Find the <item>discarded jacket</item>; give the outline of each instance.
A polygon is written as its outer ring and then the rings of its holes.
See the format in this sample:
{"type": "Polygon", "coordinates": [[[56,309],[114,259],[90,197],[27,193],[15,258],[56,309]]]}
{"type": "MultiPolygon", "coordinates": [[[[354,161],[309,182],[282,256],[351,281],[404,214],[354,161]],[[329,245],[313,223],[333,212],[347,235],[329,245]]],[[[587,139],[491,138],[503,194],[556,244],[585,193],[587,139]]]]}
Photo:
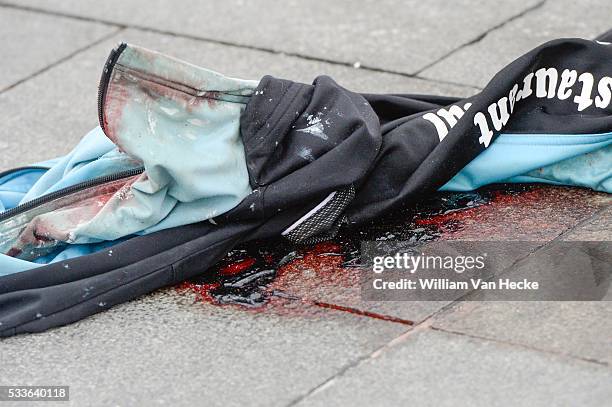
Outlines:
{"type": "Polygon", "coordinates": [[[481,93],[466,99],[435,96],[358,94],[343,88],[328,77],[319,77],[310,85],[266,76],[258,82],[234,79],[140,48],[122,44],[111,52],[100,82],[99,102],[100,127],[92,130],[68,156],[0,173],[0,297],[0,336],[40,331],[80,319],[114,305],[205,272],[234,246],[244,241],[281,235],[298,244],[331,239],[339,228],[367,222],[395,207],[412,204],[437,190],[468,190],[496,182],[536,182],[582,186],[605,192],[612,192],[612,55],[612,45],[601,41],[565,39],[548,42],[514,61],[494,77],[481,93]]]}

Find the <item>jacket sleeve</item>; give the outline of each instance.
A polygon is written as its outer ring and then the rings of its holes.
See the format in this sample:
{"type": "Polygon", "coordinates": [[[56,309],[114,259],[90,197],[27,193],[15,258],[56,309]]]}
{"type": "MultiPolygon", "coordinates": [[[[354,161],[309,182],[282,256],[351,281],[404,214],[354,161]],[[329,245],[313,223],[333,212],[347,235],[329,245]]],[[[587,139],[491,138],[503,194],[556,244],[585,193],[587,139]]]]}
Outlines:
{"type": "MultiPolygon", "coordinates": [[[[488,148],[501,134],[550,135],[555,146],[564,145],[564,135],[602,136],[611,141],[612,118],[610,104],[612,93],[612,67],[609,62],[612,57],[612,45],[605,42],[576,39],[562,39],[549,42],[520,57],[498,73],[480,93],[464,100],[390,95],[367,95],[381,122],[382,146],[370,171],[357,189],[356,198],[348,209],[348,217],[351,223],[360,223],[371,219],[394,207],[413,203],[440,188],[471,161],[488,148]]],[[[513,157],[500,157],[507,165],[513,157]]],[[[524,151],[530,151],[527,143],[524,151]]]]}

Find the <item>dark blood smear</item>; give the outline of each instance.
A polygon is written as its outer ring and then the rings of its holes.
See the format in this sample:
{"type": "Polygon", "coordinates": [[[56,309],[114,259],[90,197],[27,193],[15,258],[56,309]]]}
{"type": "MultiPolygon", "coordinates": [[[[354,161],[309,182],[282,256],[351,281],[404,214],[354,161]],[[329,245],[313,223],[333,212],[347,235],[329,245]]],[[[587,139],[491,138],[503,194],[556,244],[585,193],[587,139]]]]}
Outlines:
{"type": "Polygon", "coordinates": [[[218,305],[238,305],[251,308],[259,308],[269,302],[272,297],[282,297],[287,295],[273,288],[273,281],[285,272],[291,272],[294,261],[309,264],[316,268],[318,263],[330,256],[339,257],[341,266],[345,268],[360,266],[360,249],[362,241],[387,240],[395,240],[422,243],[438,239],[442,234],[461,228],[461,218],[476,208],[530,190],[531,185],[495,185],[475,192],[457,193],[438,193],[415,206],[399,209],[358,228],[341,230],[334,240],[313,245],[297,247],[282,238],[247,242],[232,250],[222,261],[199,277],[181,284],[176,288],[181,292],[194,292],[198,300],[218,305]]]}

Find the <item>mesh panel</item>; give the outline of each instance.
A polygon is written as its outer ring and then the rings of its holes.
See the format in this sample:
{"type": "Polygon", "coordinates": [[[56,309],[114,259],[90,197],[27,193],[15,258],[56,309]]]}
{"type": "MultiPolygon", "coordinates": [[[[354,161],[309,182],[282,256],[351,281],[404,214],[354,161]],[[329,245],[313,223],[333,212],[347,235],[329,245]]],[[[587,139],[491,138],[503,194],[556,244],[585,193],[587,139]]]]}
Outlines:
{"type": "Polygon", "coordinates": [[[289,231],[283,234],[287,239],[296,244],[313,244],[332,239],[337,233],[341,225],[346,222],[346,217],[342,215],[346,208],[353,199],[355,195],[355,190],[352,184],[350,186],[335,192],[331,198],[315,211],[308,214],[306,218],[302,218],[288,229],[289,231]]]}

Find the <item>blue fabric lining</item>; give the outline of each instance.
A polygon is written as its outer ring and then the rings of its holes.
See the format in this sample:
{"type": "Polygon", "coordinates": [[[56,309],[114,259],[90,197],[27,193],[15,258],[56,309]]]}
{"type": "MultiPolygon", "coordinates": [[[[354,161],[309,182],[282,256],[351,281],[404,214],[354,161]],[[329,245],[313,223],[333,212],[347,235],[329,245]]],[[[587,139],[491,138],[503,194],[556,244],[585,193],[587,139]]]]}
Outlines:
{"type": "Polygon", "coordinates": [[[558,185],[570,185],[581,186],[608,193],[612,192],[612,132],[601,134],[571,135],[541,134],[501,134],[494,143],[465,167],[440,189],[444,191],[469,191],[493,183],[504,183],[537,182],[558,185]]]}
{"type": "Polygon", "coordinates": [[[0,212],[10,209],[18,205],[23,199],[34,184],[44,175],[47,170],[40,168],[42,169],[26,169],[15,172],[12,172],[0,178],[0,212]]]}

